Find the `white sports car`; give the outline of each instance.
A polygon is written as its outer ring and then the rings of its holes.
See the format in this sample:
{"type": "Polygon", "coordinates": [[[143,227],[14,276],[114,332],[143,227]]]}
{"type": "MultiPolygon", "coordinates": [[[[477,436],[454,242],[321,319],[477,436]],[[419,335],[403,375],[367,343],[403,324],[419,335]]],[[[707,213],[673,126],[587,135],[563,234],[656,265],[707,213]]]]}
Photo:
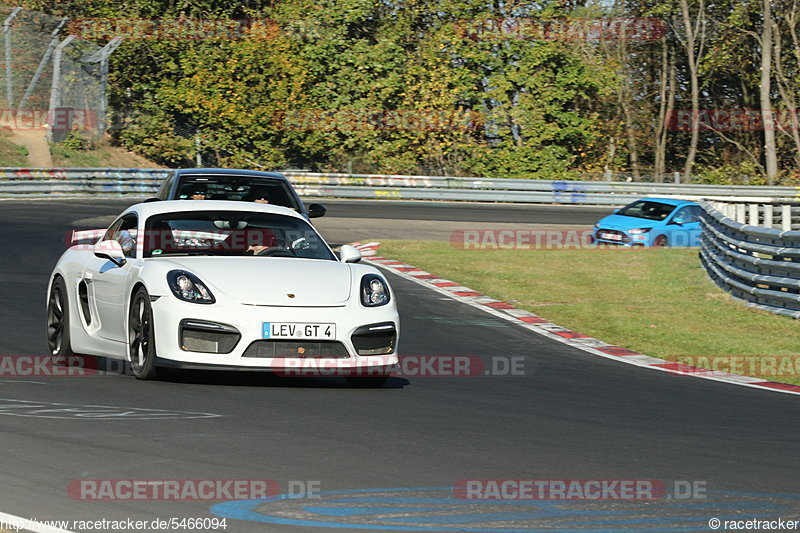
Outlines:
{"type": "Polygon", "coordinates": [[[375,267],[358,263],[362,255],[355,248],[346,245],[341,247],[340,260],[304,217],[287,208],[265,204],[207,200],[201,201],[164,201],[143,203],[126,208],[95,245],[72,246],[61,256],[52,274],[47,297],[47,339],[54,358],[60,360],[75,353],[128,360],[137,379],[156,379],[159,367],[268,370],[289,375],[344,375],[353,385],[378,386],[384,383],[397,363],[399,321],[397,309],[389,284],[375,267]]]}

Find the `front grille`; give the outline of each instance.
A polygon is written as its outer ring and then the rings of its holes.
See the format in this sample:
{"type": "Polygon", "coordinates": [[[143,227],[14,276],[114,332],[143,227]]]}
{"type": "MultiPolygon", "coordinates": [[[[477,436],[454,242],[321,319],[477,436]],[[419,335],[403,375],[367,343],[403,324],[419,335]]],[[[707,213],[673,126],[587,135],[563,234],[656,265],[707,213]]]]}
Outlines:
{"type": "Polygon", "coordinates": [[[374,324],[358,328],[351,337],[354,346],[358,354],[362,356],[391,354],[394,350],[397,337],[395,324],[391,322],[374,324]]]}
{"type": "Polygon", "coordinates": [[[597,239],[616,244],[627,243],[631,241],[630,237],[625,233],[620,231],[607,229],[600,229],[596,231],[597,239]],[[619,237],[618,239],[612,237],[610,238],[606,235],[610,235],[608,234],[619,237]]]}
{"type": "Polygon", "coordinates": [[[250,344],[244,353],[242,357],[271,358],[322,358],[345,359],[349,358],[349,354],[345,346],[340,341],[308,341],[286,340],[257,340],[250,344]]]}
{"type": "Polygon", "coordinates": [[[230,326],[210,322],[195,320],[183,320],[180,324],[180,345],[182,350],[187,351],[203,353],[228,354],[235,348],[241,337],[239,331],[230,326]]]}

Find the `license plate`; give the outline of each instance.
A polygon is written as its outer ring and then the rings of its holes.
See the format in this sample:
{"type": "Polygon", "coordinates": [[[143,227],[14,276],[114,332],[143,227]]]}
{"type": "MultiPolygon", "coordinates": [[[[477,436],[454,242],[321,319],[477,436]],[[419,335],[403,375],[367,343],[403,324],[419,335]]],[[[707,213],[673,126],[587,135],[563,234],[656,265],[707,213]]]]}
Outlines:
{"type": "Polygon", "coordinates": [[[262,326],[262,338],[267,339],[334,339],[336,336],[335,324],[329,323],[286,323],[264,322],[262,326]]]}
{"type": "Polygon", "coordinates": [[[621,240],[622,238],[623,237],[617,234],[601,232],[600,234],[600,238],[604,239],[613,240],[621,240]]]}

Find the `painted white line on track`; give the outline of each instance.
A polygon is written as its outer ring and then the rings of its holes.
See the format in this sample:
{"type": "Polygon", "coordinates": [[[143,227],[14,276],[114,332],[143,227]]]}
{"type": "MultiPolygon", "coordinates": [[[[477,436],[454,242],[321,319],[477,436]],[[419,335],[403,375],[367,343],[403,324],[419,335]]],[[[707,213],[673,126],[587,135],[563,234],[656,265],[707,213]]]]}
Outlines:
{"type": "Polygon", "coordinates": [[[693,377],[774,392],[778,392],[800,396],[800,386],[719,371],[710,370],[648,356],[593,338],[565,328],[525,310],[516,308],[507,303],[492,298],[450,280],[446,280],[403,262],[379,256],[377,252],[380,242],[351,243],[360,250],[366,261],[445,296],[449,299],[458,301],[561,343],[571,346],[593,355],[633,365],[687,377],[693,377]]]}

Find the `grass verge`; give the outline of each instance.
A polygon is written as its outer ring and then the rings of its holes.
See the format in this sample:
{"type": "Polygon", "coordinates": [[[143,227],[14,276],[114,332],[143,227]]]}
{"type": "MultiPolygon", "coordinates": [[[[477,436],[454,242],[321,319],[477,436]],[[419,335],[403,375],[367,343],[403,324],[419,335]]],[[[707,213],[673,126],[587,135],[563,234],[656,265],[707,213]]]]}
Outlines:
{"type": "Polygon", "coordinates": [[[560,325],[620,346],[659,358],[800,385],[800,358],[796,338],[798,324],[795,320],[750,308],[728,296],[711,282],[700,265],[696,249],[458,250],[446,241],[382,241],[380,255],[403,261],[548,319],[560,325]]]}
{"type": "Polygon", "coordinates": [[[28,167],[28,150],[23,146],[18,145],[14,143],[9,139],[10,135],[4,131],[0,131],[0,167],[28,167]]]}
{"type": "Polygon", "coordinates": [[[58,144],[54,144],[50,147],[54,165],[58,167],[93,168],[160,168],[160,166],[138,155],[118,147],[107,145],[102,145],[94,149],[84,150],[79,150],[68,148],[58,144]]]}

